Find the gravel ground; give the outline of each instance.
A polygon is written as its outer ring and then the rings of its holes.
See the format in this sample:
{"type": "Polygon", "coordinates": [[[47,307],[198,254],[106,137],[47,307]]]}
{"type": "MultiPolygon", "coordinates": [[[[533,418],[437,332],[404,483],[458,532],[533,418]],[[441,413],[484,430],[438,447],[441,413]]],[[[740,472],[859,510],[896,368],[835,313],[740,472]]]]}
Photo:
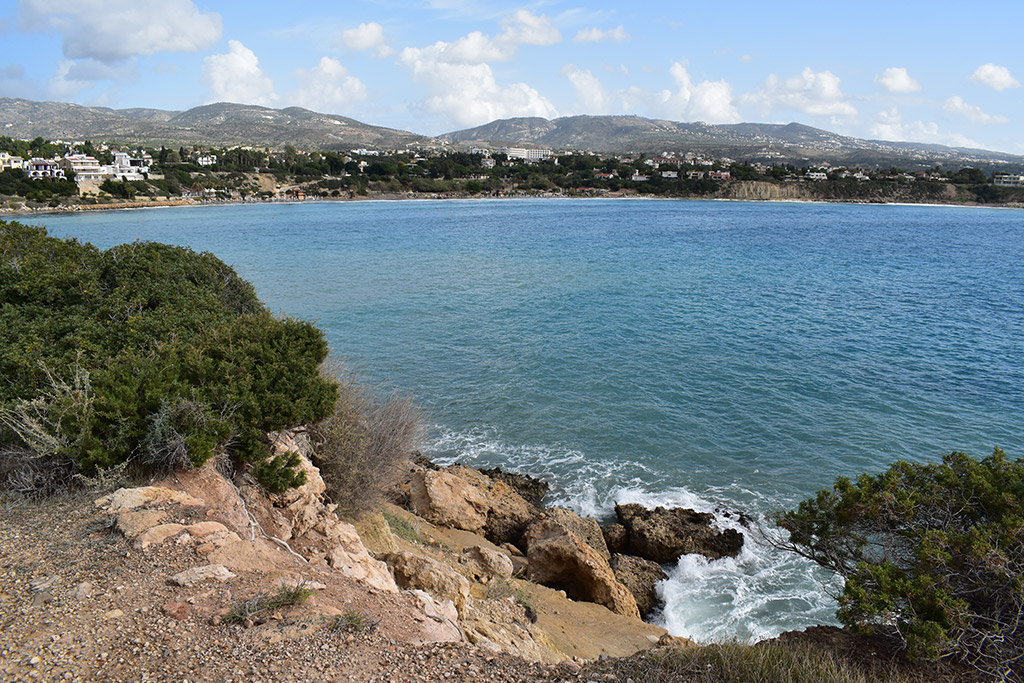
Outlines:
{"type": "Polygon", "coordinates": [[[382,635],[388,628],[353,632],[340,628],[312,628],[301,606],[265,615],[251,628],[220,623],[210,616],[217,606],[236,604],[249,587],[235,580],[229,585],[201,586],[188,591],[168,584],[166,577],[196,564],[190,550],[167,544],[145,552],[134,549],[92,506],[92,494],[35,502],[0,499],[0,681],[249,681],[389,681],[616,681],[616,676],[570,663],[551,667],[461,644],[413,645],[382,635]],[[291,633],[293,639],[276,639],[280,633],[291,633]]]}

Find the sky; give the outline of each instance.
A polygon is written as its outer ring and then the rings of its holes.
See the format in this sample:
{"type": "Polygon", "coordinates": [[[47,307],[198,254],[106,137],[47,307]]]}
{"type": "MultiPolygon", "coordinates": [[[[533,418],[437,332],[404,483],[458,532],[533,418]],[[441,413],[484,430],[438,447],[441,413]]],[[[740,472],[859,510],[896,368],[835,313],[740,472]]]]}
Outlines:
{"type": "Polygon", "coordinates": [[[296,106],[432,136],[509,117],[632,114],[675,121],[801,123],[856,137],[975,147],[1024,154],[1024,52],[1021,48],[1024,2],[995,0],[979,5],[917,0],[834,2],[760,2],[553,0],[510,2],[503,0],[293,0],[289,2],[176,0],[0,0],[0,95],[117,108],[141,107],[180,110],[221,100],[280,108],[296,106]]]}

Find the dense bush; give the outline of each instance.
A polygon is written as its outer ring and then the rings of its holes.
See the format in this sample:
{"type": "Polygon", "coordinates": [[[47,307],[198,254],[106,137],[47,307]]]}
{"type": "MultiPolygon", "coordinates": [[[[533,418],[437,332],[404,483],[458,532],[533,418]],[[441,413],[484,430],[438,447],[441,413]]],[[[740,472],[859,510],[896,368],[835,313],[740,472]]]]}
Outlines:
{"type": "Polygon", "coordinates": [[[1024,460],[1009,460],[1000,449],[981,461],[955,451],[937,464],[896,463],[879,476],[862,475],[853,481],[841,477],[831,490],[825,490],[779,518],[778,523],[790,532],[788,547],[844,577],[845,585],[839,600],[839,618],[848,625],[895,634],[914,656],[951,657],[968,663],[989,678],[1008,680],[1024,663],[1024,460]]]}
{"type": "Polygon", "coordinates": [[[337,392],[334,382],[321,376],[317,368],[328,352],[323,334],[309,323],[273,317],[257,298],[252,286],[212,255],[160,244],[136,242],[101,251],[91,245],[51,238],[44,229],[0,221],[0,377],[0,417],[4,426],[0,438],[8,469],[46,469],[38,464],[88,473],[132,460],[153,467],[203,463],[218,449],[226,449],[237,463],[251,463],[258,478],[272,491],[302,483],[291,458],[270,459],[264,432],[318,419],[330,413],[337,392]],[[30,455],[36,465],[13,465],[19,452],[30,455]]]}
{"type": "Polygon", "coordinates": [[[333,413],[310,429],[314,450],[314,458],[327,487],[327,494],[338,507],[339,515],[355,517],[374,508],[380,501],[383,492],[395,482],[401,466],[418,446],[424,434],[424,422],[421,414],[410,398],[391,394],[378,399],[370,389],[347,376],[342,376],[333,413]]]}

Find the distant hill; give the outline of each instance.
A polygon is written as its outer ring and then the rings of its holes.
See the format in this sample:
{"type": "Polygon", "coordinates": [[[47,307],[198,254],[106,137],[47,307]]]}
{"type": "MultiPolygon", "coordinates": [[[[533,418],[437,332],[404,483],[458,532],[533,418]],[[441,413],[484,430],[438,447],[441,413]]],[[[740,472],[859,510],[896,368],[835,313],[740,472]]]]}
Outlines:
{"type": "Polygon", "coordinates": [[[957,148],[927,144],[866,140],[845,136],[797,123],[783,124],[744,123],[725,125],[675,122],[634,116],[588,116],[584,115],[548,120],[534,117],[498,120],[482,126],[446,134],[439,138],[451,144],[500,146],[505,145],[525,145],[608,153],[700,152],[714,157],[727,156],[739,160],[805,165],[827,161],[834,164],[917,167],[973,165],[995,169],[1024,168],[1024,157],[979,149],[957,148]]]}
{"type": "Polygon", "coordinates": [[[347,117],[319,113],[298,107],[281,109],[226,103],[210,104],[182,111],[136,108],[119,110],[66,103],[0,98],[0,135],[29,139],[39,136],[49,139],[86,140],[148,145],[235,145],[280,148],[289,143],[301,149],[403,148],[411,146],[468,148],[478,146],[522,145],[616,154],[649,154],[694,152],[752,162],[789,163],[801,166],[823,163],[876,167],[930,168],[938,164],[951,169],[971,165],[987,171],[1024,171],[1024,156],[982,150],[917,143],[863,140],[796,123],[784,124],[743,123],[727,125],[677,122],[633,116],[572,116],[550,120],[534,117],[502,119],[474,128],[448,133],[437,138],[366,124],[347,117]]]}
{"type": "Polygon", "coordinates": [[[169,111],[140,108],[118,110],[56,102],[39,102],[21,99],[0,98],[0,135],[29,139],[39,136],[49,139],[82,140],[173,146],[198,144],[219,146],[242,145],[278,148],[288,144],[307,149],[351,148],[356,147],[390,148],[434,144],[433,138],[367,124],[346,117],[323,114],[297,107],[279,110],[260,106],[220,103],[207,105],[183,111],[169,111]]]}

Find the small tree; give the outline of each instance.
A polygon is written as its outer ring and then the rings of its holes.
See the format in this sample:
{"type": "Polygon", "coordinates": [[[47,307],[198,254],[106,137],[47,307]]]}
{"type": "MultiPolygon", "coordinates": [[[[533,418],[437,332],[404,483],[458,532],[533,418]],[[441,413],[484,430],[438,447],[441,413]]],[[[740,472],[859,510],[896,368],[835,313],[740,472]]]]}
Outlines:
{"type": "Polygon", "coordinates": [[[838,616],[843,623],[863,630],[888,631],[901,640],[911,656],[957,658],[996,680],[1012,680],[1024,663],[1024,459],[1010,460],[998,447],[991,456],[979,461],[956,451],[937,464],[915,464],[899,461],[881,475],[861,475],[854,481],[843,478],[776,520],[790,535],[784,546],[841,575],[846,581],[840,597],[838,616]]]}

